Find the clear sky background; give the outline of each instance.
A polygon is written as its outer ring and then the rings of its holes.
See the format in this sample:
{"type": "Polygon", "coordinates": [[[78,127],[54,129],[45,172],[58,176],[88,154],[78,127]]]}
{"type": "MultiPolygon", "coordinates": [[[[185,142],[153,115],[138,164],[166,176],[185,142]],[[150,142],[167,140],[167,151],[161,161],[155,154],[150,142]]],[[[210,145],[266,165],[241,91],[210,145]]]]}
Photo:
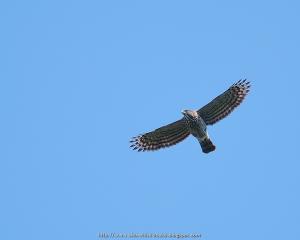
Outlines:
{"type": "Polygon", "coordinates": [[[0,162],[0,239],[97,239],[98,232],[137,233],[201,233],[203,239],[216,240],[281,239],[300,240],[300,199],[299,108],[300,3],[295,1],[169,1],[1,1],[0,6],[0,79],[1,141],[0,162]],[[217,150],[210,154],[203,154],[197,141],[191,137],[175,147],[156,152],[138,153],[129,149],[129,139],[133,136],[159,127],[181,118],[181,109],[198,109],[241,78],[246,78],[252,82],[251,92],[244,103],[227,118],[208,129],[217,150]]]}

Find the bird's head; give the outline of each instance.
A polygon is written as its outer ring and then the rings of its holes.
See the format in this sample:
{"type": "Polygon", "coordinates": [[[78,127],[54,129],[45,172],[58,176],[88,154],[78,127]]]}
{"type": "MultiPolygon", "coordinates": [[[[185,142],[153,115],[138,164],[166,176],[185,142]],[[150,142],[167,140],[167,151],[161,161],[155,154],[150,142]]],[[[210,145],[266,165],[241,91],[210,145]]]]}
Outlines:
{"type": "Polygon", "coordinates": [[[190,110],[182,110],[181,112],[184,116],[185,117],[192,120],[193,119],[197,118],[198,117],[198,113],[196,111],[190,110]]]}

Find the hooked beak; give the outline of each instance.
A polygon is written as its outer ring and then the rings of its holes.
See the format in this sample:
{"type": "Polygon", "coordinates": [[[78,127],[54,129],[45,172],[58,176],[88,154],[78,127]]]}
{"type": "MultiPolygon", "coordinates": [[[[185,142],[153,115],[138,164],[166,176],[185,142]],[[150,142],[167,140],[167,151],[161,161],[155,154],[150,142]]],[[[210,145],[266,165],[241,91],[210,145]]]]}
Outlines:
{"type": "Polygon", "coordinates": [[[184,110],[183,110],[180,112],[184,115],[186,115],[186,111],[184,110]]]}

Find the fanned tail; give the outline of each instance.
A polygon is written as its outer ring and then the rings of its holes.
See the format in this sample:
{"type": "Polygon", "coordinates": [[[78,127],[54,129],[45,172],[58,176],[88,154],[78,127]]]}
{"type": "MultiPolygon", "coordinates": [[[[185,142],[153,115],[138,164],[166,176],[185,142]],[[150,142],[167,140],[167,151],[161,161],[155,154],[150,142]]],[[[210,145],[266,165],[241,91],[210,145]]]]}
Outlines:
{"type": "Polygon", "coordinates": [[[217,148],[215,146],[209,138],[205,138],[204,140],[199,140],[202,150],[204,153],[208,153],[213,151],[217,148]]]}

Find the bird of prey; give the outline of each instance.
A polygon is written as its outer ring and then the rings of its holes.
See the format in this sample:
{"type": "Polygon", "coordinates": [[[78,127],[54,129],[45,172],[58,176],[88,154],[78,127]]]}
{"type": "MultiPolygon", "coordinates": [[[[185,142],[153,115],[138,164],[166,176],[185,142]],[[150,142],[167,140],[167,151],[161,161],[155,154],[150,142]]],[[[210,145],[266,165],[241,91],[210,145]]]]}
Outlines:
{"type": "Polygon", "coordinates": [[[134,150],[143,151],[149,151],[156,150],[174,145],[180,142],[192,134],[199,142],[203,152],[208,153],[214,151],[216,148],[212,142],[207,132],[207,125],[212,125],[229,115],[245,98],[250,89],[250,83],[245,80],[240,80],[232,85],[227,90],[203,107],[198,110],[182,110],[183,117],[179,120],[150,132],[133,137],[131,141],[132,145],[131,146],[134,150]]]}

